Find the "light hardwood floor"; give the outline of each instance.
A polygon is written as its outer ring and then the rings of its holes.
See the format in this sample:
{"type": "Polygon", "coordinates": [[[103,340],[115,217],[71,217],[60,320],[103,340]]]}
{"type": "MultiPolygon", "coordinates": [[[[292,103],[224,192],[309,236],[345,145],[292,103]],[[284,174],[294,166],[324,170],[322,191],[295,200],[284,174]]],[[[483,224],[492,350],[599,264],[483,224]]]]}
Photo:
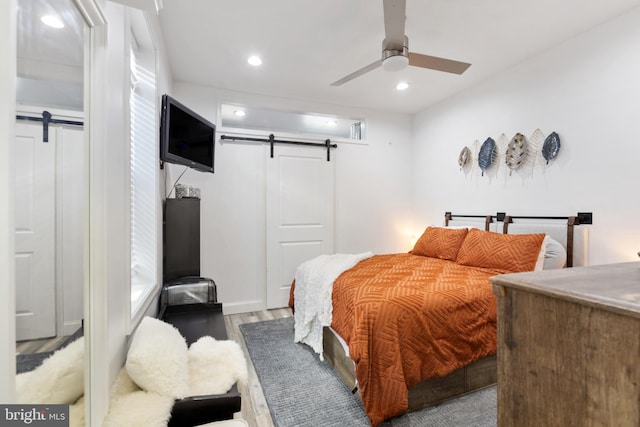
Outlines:
{"type": "Polygon", "coordinates": [[[59,337],[47,338],[36,340],[24,341],[16,342],[16,355],[23,354],[30,354],[47,352],[54,351],[58,349],[68,340],[69,336],[61,336],[59,337]]]}
{"type": "Polygon", "coordinates": [[[239,343],[244,351],[249,367],[249,377],[247,386],[238,385],[239,390],[242,396],[242,405],[241,412],[237,415],[245,420],[252,427],[272,427],[274,426],[261,386],[247,350],[239,325],[245,323],[251,323],[287,317],[292,317],[292,309],[286,308],[281,309],[268,310],[224,316],[225,320],[225,324],[229,338],[239,343]]]}

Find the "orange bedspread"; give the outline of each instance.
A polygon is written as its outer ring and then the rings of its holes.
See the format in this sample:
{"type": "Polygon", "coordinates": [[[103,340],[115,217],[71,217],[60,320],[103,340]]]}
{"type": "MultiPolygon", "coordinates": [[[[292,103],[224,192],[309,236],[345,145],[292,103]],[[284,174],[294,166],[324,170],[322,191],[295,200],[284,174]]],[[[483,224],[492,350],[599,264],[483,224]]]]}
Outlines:
{"type": "Polygon", "coordinates": [[[373,426],[408,409],[408,388],[429,378],[445,376],[457,369],[496,352],[496,301],[488,278],[500,272],[494,270],[463,266],[450,261],[409,254],[376,255],[363,261],[344,273],[335,281],[333,291],[333,317],[332,326],[346,341],[356,366],[356,373],[364,406],[373,426]]]}

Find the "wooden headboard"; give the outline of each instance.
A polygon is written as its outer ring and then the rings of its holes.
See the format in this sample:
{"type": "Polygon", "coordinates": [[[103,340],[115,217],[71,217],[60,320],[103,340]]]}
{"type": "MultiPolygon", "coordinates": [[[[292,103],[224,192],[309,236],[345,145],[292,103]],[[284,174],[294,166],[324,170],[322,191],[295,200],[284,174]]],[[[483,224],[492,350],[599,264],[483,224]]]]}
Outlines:
{"type": "Polygon", "coordinates": [[[567,254],[567,267],[588,265],[588,227],[577,227],[579,226],[592,224],[592,212],[580,212],[574,216],[544,216],[510,215],[502,212],[492,215],[464,215],[445,212],[445,226],[459,225],[482,228],[486,231],[491,231],[508,234],[544,233],[561,243],[565,247],[567,254]]]}

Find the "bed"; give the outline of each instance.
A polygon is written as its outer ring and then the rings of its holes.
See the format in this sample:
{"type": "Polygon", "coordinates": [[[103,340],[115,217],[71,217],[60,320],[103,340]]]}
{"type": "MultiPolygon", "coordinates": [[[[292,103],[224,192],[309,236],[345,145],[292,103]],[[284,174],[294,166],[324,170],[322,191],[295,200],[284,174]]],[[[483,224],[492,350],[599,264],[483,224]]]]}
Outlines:
{"type": "MultiPolygon", "coordinates": [[[[428,227],[410,253],[378,255],[367,257],[340,274],[333,283],[331,297],[332,309],[331,327],[324,327],[322,331],[323,356],[335,369],[350,389],[359,396],[373,425],[405,412],[419,409],[468,392],[496,383],[496,302],[488,278],[497,274],[538,269],[544,264],[549,235],[566,250],[567,266],[586,264],[586,227],[576,240],[574,227],[581,222],[575,217],[515,217],[499,214],[495,216],[455,215],[446,213],[444,227],[428,227]]],[[[298,308],[298,294],[300,290],[291,292],[298,308]]],[[[549,255],[559,251],[556,245],[549,255]]]]}

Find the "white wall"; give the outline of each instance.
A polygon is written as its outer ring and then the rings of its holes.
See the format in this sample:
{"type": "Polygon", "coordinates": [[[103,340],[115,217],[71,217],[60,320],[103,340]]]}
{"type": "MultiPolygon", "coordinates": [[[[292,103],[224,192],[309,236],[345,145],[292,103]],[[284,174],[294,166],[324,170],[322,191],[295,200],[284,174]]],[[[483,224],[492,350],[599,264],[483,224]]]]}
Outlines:
{"type": "MultiPolygon", "coordinates": [[[[96,418],[105,413],[108,400],[108,388],[123,365],[128,347],[128,340],[131,328],[129,306],[126,301],[130,298],[130,285],[129,280],[130,260],[128,256],[129,241],[128,180],[129,155],[128,134],[128,112],[129,75],[127,35],[129,31],[126,8],[112,2],[106,2],[104,12],[108,25],[107,54],[107,85],[109,97],[106,108],[107,118],[106,130],[108,147],[102,147],[105,157],[102,164],[106,169],[107,178],[102,192],[97,196],[102,198],[104,226],[99,235],[91,235],[92,239],[106,239],[105,247],[106,269],[102,278],[92,282],[93,294],[106,296],[103,300],[96,301],[94,307],[99,304],[100,315],[93,313],[92,343],[100,343],[99,351],[105,353],[99,355],[100,366],[92,371],[92,381],[101,385],[98,390],[92,388],[92,399],[99,402],[91,407],[101,413],[96,418]],[[94,379],[96,372],[101,378],[94,379]]],[[[157,16],[149,16],[151,31],[158,49],[159,63],[157,79],[158,93],[169,92],[172,78],[161,36],[157,31],[157,16]]],[[[158,243],[162,241],[159,227],[158,243]]],[[[149,312],[153,314],[155,307],[150,307],[149,312]]],[[[160,251],[158,262],[161,264],[160,251]]]]}
{"type": "Polygon", "coordinates": [[[505,211],[513,215],[573,215],[580,211],[592,211],[594,223],[590,230],[590,264],[597,264],[637,260],[636,252],[640,249],[640,227],[637,221],[640,208],[637,186],[640,181],[640,138],[637,126],[640,115],[640,9],[637,9],[524,62],[478,86],[415,116],[414,196],[417,216],[424,224],[441,224],[444,212],[481,214],[505,211]],[[496,139],[504,132],[510,139],[517,131],[529,137],[537,127],[546,135],[555,130],[561,137],[562,147],[556,160],[526,176],[515,173],[511,176],[502,172],[482,176],[460,172],[457,161],[461,149],[477,140],[481,143],[490,136],[496,139]]]}
{"type": "MultiPolygon", "coordinates": [[[[370,250],[379,253],[409,250],[411,223],[411,116],[350,109],[345,107],[307,103],[300,101],[237,93],[180,82],[174,82],[173,96],[189,107],[218,125],[218,102],[231,102],[301,112],[332,114],[366,118],[366,143],[340,143],[330,156],[336,163],[336,251],[348,253],[370,250]]],[[[188,170],[179,183],[201,186],[201,275],[213,278],[217,283],[219,300],[223,302],[225,314],[266,308],[265,225],[265,165],[269,160],[268,145],[222,141],[218,140],[215,149],[215,173],[211,174],[188,170]]],[[[171,187],[184,168],[168,164],[167,189],[171,187]]],[[[217,136],[225,132],[218,127],[217,136]]]]}

